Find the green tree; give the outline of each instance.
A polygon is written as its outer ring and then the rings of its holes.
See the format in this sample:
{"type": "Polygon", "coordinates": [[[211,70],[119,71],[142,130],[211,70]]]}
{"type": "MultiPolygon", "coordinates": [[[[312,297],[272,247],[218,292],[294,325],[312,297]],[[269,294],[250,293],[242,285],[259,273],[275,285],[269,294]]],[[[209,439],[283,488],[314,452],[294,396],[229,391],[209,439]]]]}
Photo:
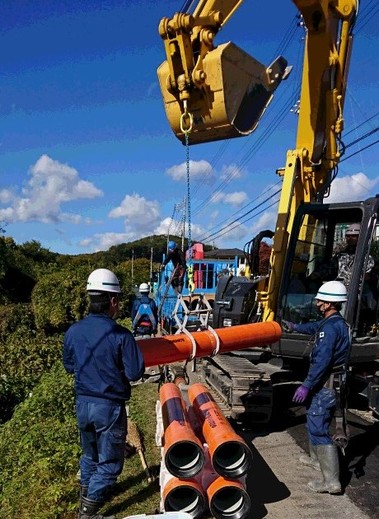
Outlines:
{"type": "Polygon", "coordinates": [[[88,304],[86,293],[86,282],[89,273],[87,267],[81,266],[74,270],[69,269],[51,273],[40,278],[33,290],[32,295],[32,303],[37,329],[44,330],[48,333],[58,332],[66,330],[68,326],[85,315],[88,304]]]}
{"type": "Polygon", "coordinates": [[[48,336],[36,330],[33,313],[30,304],[19,304],[0,307],[0,423],[6,421],[11,415],[16,404],[20,402],[27,396],[44,373],[61,357],[62,346],[62,337],[58,335],[48,336]]]}

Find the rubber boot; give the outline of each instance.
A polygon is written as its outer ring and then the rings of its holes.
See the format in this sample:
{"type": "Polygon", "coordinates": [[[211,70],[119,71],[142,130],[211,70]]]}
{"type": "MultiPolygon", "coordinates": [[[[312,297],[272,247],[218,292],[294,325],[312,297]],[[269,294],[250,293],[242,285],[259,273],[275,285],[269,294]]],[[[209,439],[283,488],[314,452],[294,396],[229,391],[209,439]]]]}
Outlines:
{"type": "Polygon", "coordinates": [[[80,503],[80,511],[79,509],[78,519],[115,519],[115,516],[105,516],[97,513],[102,506],[103,506],[104,502],[97,501],[90,499],[87,497],[82,496],[80,503]]]}
{"type": "Polygon", "coordinates": [[[312,481],[308,483],[309,488],[314,491],[320,493],[341,494],[341,485],[339,479],[339,466],[338,451],[336,445],[329,445],[320,445],[316,446],[317,457],[320,463],[323,479],[318,481],[312,481]]]}
{"type": "Polygon", "coordinates": [[[80,484],[80,492],[79,497],[81,501],[82,497],[87,497],[88,491],[88,487],[89,486],[80,484]]]}
{"type": "Polygon", "coordinates": [[[318,461],[317,457],[316,446],[312,445],[309,441],[309,456],[305,454],[304,453],[301,457],[300,455],[299,461],[303,464],[307,466],[309,466],[319,471],[321,470],[319,461],[318,461]]]}

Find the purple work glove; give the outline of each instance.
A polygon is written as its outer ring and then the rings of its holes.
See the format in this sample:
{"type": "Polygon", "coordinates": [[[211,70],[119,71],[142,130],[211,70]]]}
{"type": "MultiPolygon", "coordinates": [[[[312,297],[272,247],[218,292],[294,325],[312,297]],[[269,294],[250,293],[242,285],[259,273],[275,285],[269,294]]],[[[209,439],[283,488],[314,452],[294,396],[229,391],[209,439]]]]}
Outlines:
{"type": "Polygon", "coordinates": [[[287,320],[282,320],[282,327],[285,332],[290,332],[291,334],[294,330],[295,324],[293,322],[285,321],[287,320]]]}
{"type": "Polygon", "coordinates": [[[293,402],[299,403],[303,403],[306,399],[309,393],[309,389],[306,387],[302,385],[298,387],[294,394],[293,398],[293,402]]]}

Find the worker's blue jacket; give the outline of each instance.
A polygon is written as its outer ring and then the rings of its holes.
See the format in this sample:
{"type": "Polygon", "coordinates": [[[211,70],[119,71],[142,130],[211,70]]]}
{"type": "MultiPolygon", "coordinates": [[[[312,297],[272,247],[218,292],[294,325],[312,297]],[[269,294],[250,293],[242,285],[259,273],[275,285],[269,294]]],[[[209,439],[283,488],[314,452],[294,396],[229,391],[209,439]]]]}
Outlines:
{"type": "Polygon", "coordinates": [[[294,331],[315,336],[315,342],[310,357],[310,366],[307,377],[303,383],[304,386],[315,391],[321,388],[332,373],[335,368],[340,367],[345,368],[347,363],[350,349],[350,338],[349,329],[347,323],[339,313],[335,313],[330,316],[317,322],[294,325],[294,331]]]}
{"type": "Polygon", "coordinates": [[[67,331],[64,337],[64,346],[63,361],[66,371],[75,375],[75,387],[78,400],[93,401],[100,399],[118,403],[123,403],[130,398],[131,390],[129,381],[139,380],[144,372],[144,363],[142,355],[131,332],[118,324],[105,314],[90,314],[85,318],[72,325],[67,331]]]}
{"type": "Polygon", "coordinates": [[[145,322],[148,327],[149,323],[154,333],[157,328],[158,318],[157,307],[155,301],[145,294],[142,294],[140,298],[136,299],[133,303],[131,314],[132,322],[135,330],[140,323],[145,322]],[[140,310],[140,305],[149,305],[151,312],[145,313],[140,310]],[[140,314],[137,323],[136,317],[138,313],[140,314]]]}

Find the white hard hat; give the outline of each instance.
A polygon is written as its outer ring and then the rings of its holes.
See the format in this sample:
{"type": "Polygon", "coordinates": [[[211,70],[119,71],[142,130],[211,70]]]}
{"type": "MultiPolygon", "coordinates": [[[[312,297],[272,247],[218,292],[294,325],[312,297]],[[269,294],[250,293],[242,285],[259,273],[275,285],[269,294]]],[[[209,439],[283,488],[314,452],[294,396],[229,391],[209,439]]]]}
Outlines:
{"type": "Polygon", "coordinates": [[[87,291],[94,292],[103,292],[120,293],[121,291],[119,281],[115,274],[111,271],[105,268],[101,268],[93,271],[89,276],[87,282],[87,291]]]}
{"type": "Polygon", "coordinates": [[[355,235],[353,236],[358,236],[360,233],[361,226],[360,223],[352,223],[348,228],[345,233],[345,235],[351,235],[349,236],[355,235]]]}
{"type": "Polygon", "coordinates": [[[150,287],[149,287],[148,283],[141,283],[139,287],[139,292],[141,293],[148,292],[150,291],[150,287]]]}
{"type": "Polygon", "coordinates": [[[344,284],[338,281],[330,281],[323,284],[319,289],[316,295],[315,299],[318,300],[328,302],[345,302],[347,299],[347,292],[346,288],[344,284]]]}

